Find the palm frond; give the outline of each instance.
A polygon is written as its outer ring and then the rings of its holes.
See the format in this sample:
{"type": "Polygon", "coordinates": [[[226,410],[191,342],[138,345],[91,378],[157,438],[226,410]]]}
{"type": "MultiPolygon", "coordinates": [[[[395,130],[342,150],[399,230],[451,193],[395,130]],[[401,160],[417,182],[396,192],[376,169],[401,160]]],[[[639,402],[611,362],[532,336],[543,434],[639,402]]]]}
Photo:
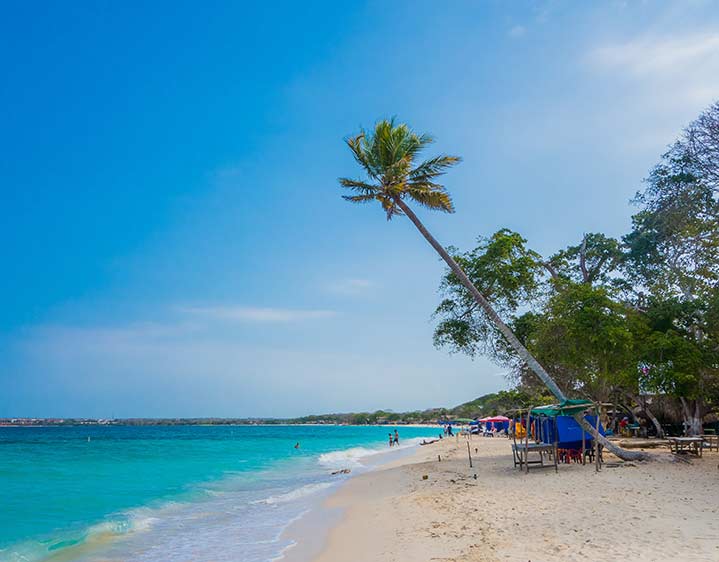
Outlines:
{"type": "Polygon", "coordinates": [[[372,157],[370,146],[371,142],[367,137],[366,133],[362,130],[359,134],[344,140],[352,152],[355,159],[364,169],[368,176],[377,180],[380,170],[372,157]]]}
{"type": "Polygon", "coordinates": [[[446,190],[442,186],[435,184],[425,184],[421,186],[411,185],[406,192],[409,197],[424,207],[434,210],[439,210],[450,213],[454,213],[454,206],[451,197],[446,190]]]}
{"type": "Polygon", "coordinates": [[[363,194],[374,194],[381,190],[381,188],[375,185],[370,184],[359,180],[355,180],[348,178],[339,178],[339,182],[342,187],[356,191],[363,194]]]}
{"type": "Polygon", "coordinates": [[[393,119],[378,121],[371,131],[360,130],[359,134],[347,138],[346,142],[356,160],[368,177],[369,181],[340,178],[339,182],[342,187],[352,190],[356,194],[343,196],[345,200],[357,203],[365,203],[375,200],[380,202],[389,220],[395,216],[404,214],[397,204],[398,200],[407,197],[428,208],[448,212],[454,211],[451,198],[443,186],[435,182],[436,178],[446,172],[447,169],[459,162],[460,158],[454,156],[442,155],[431,158],[415,166],[415,161],[420,152],[435,140],[428,134],[417,134],[406,124],[398,123],[393,119]]]}
{"type": "Polygon", "coordinates": [[[461,161],[460,157],[444,155],[440,155],[423,162],[412,170],[409,174],[409,181],[427,181],[445,173],[447,169],[455,165],[461,161]]]}
{"type": "Polygon", "coordinates": [[[341,197],[345,200],[355,203],[368,203],[374,201],[378,199],[377,195],[371,194],[364,195],[358,195],[350,196],[344,195],[341,197]]]}

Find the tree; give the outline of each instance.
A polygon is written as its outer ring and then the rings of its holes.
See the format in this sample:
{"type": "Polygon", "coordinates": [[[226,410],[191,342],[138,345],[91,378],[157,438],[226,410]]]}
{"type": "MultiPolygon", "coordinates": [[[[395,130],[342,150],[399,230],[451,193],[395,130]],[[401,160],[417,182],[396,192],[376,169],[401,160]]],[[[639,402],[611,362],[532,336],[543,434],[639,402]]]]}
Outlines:
{"type": "Polygon", "coordinates": [[[554,280],[565,279],[589,285],[614,285],[617,281],[612,275],[623,261],[624,257],[620,244],[616,239],[608,237],[601,233],[590,233],[584,235],[580,244],[568,247],[558,252],[542,263],[554,280]]]}
{"type": "MultiPolygon", "coordinates": [[[[460,157],[443,155],[437,156],[416,164],[415,159],[423,149],[434,141],[430,135],[418,135],[405,124],[397,124],[392,120],[384,120],[377,123],[373,132],[360,131],[357,135],[349,137],[346,142],[357,162],[363,169],[368,181],[340,178],[340,185],[355,192],[354,196],[343,196],[346,200],[356,203],[380,202],[389,221],[395,216],[407,216],[427,241],[432,246],[471,295],[486,316],[507,341],[519,358],[532,370],[559,401],[566,401],[566,396],[539,362],[532,356],[448,252],[430,233],[405,201],[412,200],[429,209],[452,213],[454,209],[451,198],[444,186],[435,180],[460,161],[460,157]]],[[[637,459],[650,458],[645,453],[624,451],[599,434],[578,415],[578,421],[610,450],[624,459],[637,459]]]]}
{"type": "Polygon", "coordinates": [[[635,287],[635,305],[646,313],[652,332],[645,345],[645,385],[680,399],[688,433],[702,433],[702,417],[711,410],[717,400],[716,389],[719,385],[716,353],[719,342],[713,330],[712,304],[719,289],[719,144],[719,102],[699,116],[661,158],[646,180],[646,187],[634,199],[642,208],[633,218],[633,230],[623,239],[627,248],[626,272],[635,287]]]}
{"type": "MultiPolygon", "coordinates": [[[[453,255],[476,286],[489,288],[493,305],[497,303],[512,330],[521,342],[553,376],[560,387],[570,389],[579,396],[602,402],[613,396],[631,396],[652,419],[645,402],[637,401],[640,342],[648,329],[641,315],[618,298],[622,283],[615,273],[623,257],[618,241],[598,233],[586,234],[581,243],[556,253],[548,261],[526,247],[526,241],[518,234],[504,229],[481,241],[474,250],[453,255]],[[551,276],[542,275],[545,269],[551,276]]],[[[435,345],[472,356],[483,354],[506,369],[519,388],[530,389],[533,385],[533,377],[499,333],[495,330],[453,273],[449,270],[439,286],[444,298],[434,313],[439,319],[434,336],[435,345]]],[[[657,433],[661,434],[661,426],[656,422],[657,433]]]]}
{"type": "Polygon", "coordinates": [[[691,158],[696,164],[702,175],[715,192],[719,190],[719,100],[701,114],[687,129],[684,136],[691,158]]]}
{"type": "Polygon", "coordinates": [[[677,397],[681,403],[684,420],[689,434],[701,434],[703,417],[719,406],[719,341],[713,308],[715,296],[708,302],[702,299],[684,301],[678,298],[650,302],[645,315],[650,329],[643,343],[641,360],[643,365],[642,387],[654,393],[677,397]]]}
{"type": "Polygon", "coordinates": [[[643,208],[632,217],[633,230],[623,238],[627,249],[626,272],[637,288],[647,291],[657,298],[680,298],[691,301],[716,285],[719,280],[719,202],[717,194],[705,178],[685,143],[677,142],[663,155],[646,180],[646,188],[637,194],[635,202],[643,208]]]}
{"type": "MultiPolygon", "coordinates": [[[[460,254],[455,248],[450,248],[453,258],[499,314],[511,321],[519,307],[526,307],[538,296],[541,274],[543,269],[540,256],[526,247],[526,240],[517,233],[504,228],[488,238],[479,238],[477,248],[460,254]]],[[[440,319],[434,334],[434,342],[437,347],[447,346],[454,352],[461,352],[474,357],[478,353],[490,357],[501,366],[512,369],[517,356],[507,346],[503,336],[456,275],[450,269],[441,281],[440,290],[445,297],[435,311],[434,316],[440,319]]]]}

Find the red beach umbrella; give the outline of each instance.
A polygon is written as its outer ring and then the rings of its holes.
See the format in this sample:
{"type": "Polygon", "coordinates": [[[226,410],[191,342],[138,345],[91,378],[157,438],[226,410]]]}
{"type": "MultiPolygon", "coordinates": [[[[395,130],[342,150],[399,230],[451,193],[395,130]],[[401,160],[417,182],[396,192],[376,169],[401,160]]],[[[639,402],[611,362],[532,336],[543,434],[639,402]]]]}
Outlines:
{"type": "Polygon", "coordinates": [[[479,420],[481,422],[502,422],[509,421],[511,420],[507,417],[503,416],[493,416],[489,417],[486,417],[479,420]]]}

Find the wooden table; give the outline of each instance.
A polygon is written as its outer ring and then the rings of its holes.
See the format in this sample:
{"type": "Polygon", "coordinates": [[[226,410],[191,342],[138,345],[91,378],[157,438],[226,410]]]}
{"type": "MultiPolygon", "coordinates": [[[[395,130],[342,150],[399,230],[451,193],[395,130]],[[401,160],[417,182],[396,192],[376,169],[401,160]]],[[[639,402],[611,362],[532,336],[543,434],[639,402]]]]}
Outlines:
{"type": "Polygon", "coordinates": [[[700,457],[702,456],[704,439],[701,437],[670,437],[669,439],[671,452],[677,454],[686,451],[700,457]]]}
{"type": "Polygon", "coordinates": [[[520,469],[525,468],[528,473],[531,465],[539,465],[534,468],[550,468],[554,465],[555,471],[558,471],[557,457],[556,450],[553,444],[537,443],[530,443],[520,442],[512,445],[513,454],[515,467],[520,465],[520,469]],[[553,464],[544,464],[544,454],[552,455],[553,464]],[[539,459],[529,460],[529,453],[539,453],[539,459]]]}
{"type": "Polygon", "coordinates": [[[719,435],[713,434],[706,434],[701,436],[702,440],[706,446],[710,451],[715,448],[719,452],[719,435]]]}

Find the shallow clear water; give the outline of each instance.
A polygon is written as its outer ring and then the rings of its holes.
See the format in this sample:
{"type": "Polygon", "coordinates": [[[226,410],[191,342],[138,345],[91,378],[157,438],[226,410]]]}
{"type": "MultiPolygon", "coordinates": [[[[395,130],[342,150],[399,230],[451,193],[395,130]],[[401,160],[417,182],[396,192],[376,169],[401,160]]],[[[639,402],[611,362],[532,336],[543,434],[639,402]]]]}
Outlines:
{"type": "MultiPolygon", "coordinates": [[[[302,515],[345,476],[330,475],[331,470],[346,468],[361,472],[368,459],[379,453],[388,453],[386,427],[324,426],[182,426],[162,427],[88,426],[80,427],[0,428],[0,561],[71,560],[173,561],[190,560],[258,562],[276,559],[290,544],[280,536],[285,526],[302,515]]],[[[435,433],[432,429],[399,427],[403,447],[435,433]]]]}

